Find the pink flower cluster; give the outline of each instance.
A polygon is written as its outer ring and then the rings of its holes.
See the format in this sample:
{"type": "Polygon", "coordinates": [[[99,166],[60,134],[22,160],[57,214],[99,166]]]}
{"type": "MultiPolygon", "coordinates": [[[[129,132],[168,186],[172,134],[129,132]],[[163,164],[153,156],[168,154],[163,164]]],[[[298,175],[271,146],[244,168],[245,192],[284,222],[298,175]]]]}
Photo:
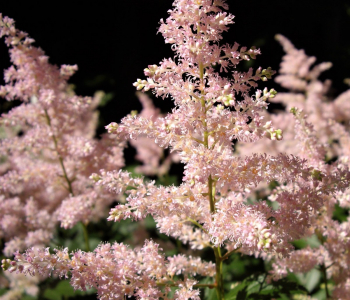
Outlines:
{"type": "Polygon", "coordinates": [[[57,222],[61,222],[61,227],[70,228],[80,221],[87,223],[91,220],[102,217],[105,209],[115,198],[103,193],[93,185],[89,177],[92,172],[99,170],[102,166],[107,169],[116,169],[123,166],[122,149],[123,144],[106,136],[100,140],[94,139],[97,118],[96,107],[100,99],[76,96],[70,88],[66,81],[78,67],[64,65],[60,69],[48,63],[48,58],[41,49],[32,46],[33,40],[28,38],[26,34],[15,29],[13,20],[0,16],[0,36],[6,36],[5,40],[10,49],[11,60],[13,64],[5,73],[6,86],[1,86],[1,94],[9,101],[16,99],[23,101],[23,104],[14,108],[8,113],[1,116],[1,125],[16,129],[14,131],[9,129],[6,138],[2,139],[0,146],[1,152],[6,158],[6,162],[2,167],[0,179],[2,194],[0,224],[0,236],[6,239],[5,253],[10,256],[14,250],[22,250],[35,245],[44,245],[49,242],[57,222]]]}
{"type": "MultiPolygon", "coordinates": [[[[278,94],[272,101],[281,102],[286,106],[286,112],[280,112],[277,116],[271,115],[271,119],[276,121],[278,119],[284,131],[284,140],[279,143],[256,143],[253,151],[261,151],[272,154],[287,150],[307,159],[308,165],[313,167],[312,175],[314,179],[327,185],[333,185],[337,187],[329,194],[322,192],[323,203],[312,216],[304,237],[316,235],[319,241],[319,246],[313,249],[307,248],[291,252],[289,257],[276,259],[270,276],[275,279],[286,276],[290,272],[307,272],[318,266],[326,271],[325,277],[334,281],[335,285],[333,293],[334,299],[347,299],[349,292],[349,281],[350,275],[348,269],[350,258],[348,250],[350,246],[349,219],[341,223],[332,219],[336,204],[344,208],[349,208],[350,192],[348,183],[338,190],[345,175],[349,170],[350,148],[350,137],[349,133],[350,119],[348,104],[350,100],[350,90],[343,93],[335,99],[329,99],[327,92],[330,87],[330,81],[321,82],[318,77],[321,73],[331,67],[331,63],[322,63],[311,68],[316,59],[305,54],[303,50],[297,50],[284,36],[276,35],[277,40],[282,44],[286,54],[281,64],[280,75],[275,80],[291,92],[278,94]],[[339,171],[338,179],[332,177],[339,171]],[[294,122],[294,128],[290,127],[294,122]]],[[[294,184],[290,184],[275,190],[268,198],[273,201],[277,200],[288,190],[295,189],[294,184]]],[[[241,145],[240,149],[250,151],[245,145],[241,145]]]]}
{"type": "Polygon", "coordinates": [[[46,276],[55,275],[62,278],[70,276],[71,285],[76,289],[86,290],[89,286],[97,289],[99,299],[123,299],[125,294],[130,296],[134,295],[141,299],[157,299],[162,298],[166,299],[170,290],[168,286],[174,283],[174,275],[183,275],[185,279],[181,282],[177,281],[176,285],[180,287],[175,295],[175,299],[188,299],[199,300],[199,292],[192,287],[198,282],[191,277],[195,275],[210,276],[215,275],[215,264],[204,262],[198,258],[186,257],[179,255],[167,259],[159,253],[158,245],[151,241],[146,241],[141,249],[132,250],[123,244],[101,244],[92,252],[83,252],[79,250],[69,255],[67,248],[62,250],[55,250],[54,254],[50,253],[48,248],[44,249],[30,248],[23,254],[15,253],[15,261],[2,260],[2,268],[8,268],[10,272],[19,272],[25,274],[46,276]]]}
{"type": "MultiPolygon", "coordinates": [[[[58,224],[65,228],[71,228],[80,221],[85,224],[104,218],[110,205],[117,197],[104,192],[89,179],[90,174],[104,168],[108,170],[120,169],[124,164],[123,157],[123,143],[106,135],[98,140],[94,138],[98,117],[96,108],[100,100],[99,95],[93,98],[76,96],[67,82],[68,78],[77,70],[77,66],[64,65],[59,68],[49,63],[48,58],[41,49],[33,46],[34,40],[30,39],[27,34],[16,29],[12,19],[0,16],[0,37],[4,37],[9,50],[12,66],[4,72],[6,85],[0,87],[0,95],[9,101],[19,100],[23,103],[0,117],[0,123],[6,134],[0,141],[0,150],[3,162],[0,168],[0,238],[5,242],[4,254],[9,257],[16,251],[23,251],[28,248],[48,245],[54,236],[58,224]]],[[[9,280],[16,280],[14,275],[9,280]]]]}

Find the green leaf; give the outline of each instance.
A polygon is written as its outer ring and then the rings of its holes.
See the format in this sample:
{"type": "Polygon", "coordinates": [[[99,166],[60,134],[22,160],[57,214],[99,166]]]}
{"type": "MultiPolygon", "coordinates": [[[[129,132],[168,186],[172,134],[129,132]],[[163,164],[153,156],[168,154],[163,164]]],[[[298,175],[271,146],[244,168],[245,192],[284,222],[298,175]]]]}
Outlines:
{"type": "Polygon", "coordinates": [[[59,293],[63,296],[68,297],[74,296],[76,293],[74,289],[71,285],[69,281],[67,280],[63,280],[65,281],[60,281],[55,288],[55,291],[59,293]]]}
{"type": "Polygon", "coordinates": [[[250,274],[262,268],[261,264],[261,260],[253,257],[242,256],[238,253],[234,253],[230,258],[231,261],[229,265],[224,264],[224,279],[226,282],[241,281],[248,276],[246,274],[250,274]]]}
{"type": "Polygon", "coordinates": [[[240,298],[244,294],[247,289],[249,283],[245,281],[242,282],[237,284],[225,297],[225,299],[229,300],[233,300],[237,299],[238,294],[240,293],[240,298]]]}
{"type": "Polygon", "coordinates": [[[90,289],[85,291],[75,291],[73,287],[70,285],[69,280],[63,280],[58,283],[55,287],[56,288],[49,288],[45,290],[44,295],[43,295],[45,299],[52,300],[61,300],[79,295],[84,296],[84,295],[93,294],[96,292],[94,289],[90,289]]]}
{"type": "Polygon", "coordinates": [[[300,274],[302,273],[296,274],[299,284],[303,285],[307,290],[309,292],[313,291],[318,284],[319,284],[321,277],[321,272],[318,270],[314,269],[305,274],[300,274]]]}
{"type": "Polygon", "coordinates": [[[303,239],[297,240],[292,243],[297,249],[302,249],[308,247],[306,246],[310,246],[312,248],[318,248],[321,244],[319,240],[316,235],[311,235],[313,236],[303,239]]]}
{"type": "Polygon", "coordinates": [[[132,177],[134,178],[138,178],[143,176],[141,174],[136,172],[135,169],[140,165],[134,164],[127,166],[125,168],[126,171],[130,172],[132,177]]]}
{"type": "Polygon", "coordinates": [[[337,220],[341,222],[345,222],[347,220],[348,214],[347,210],[341,207],[337,204],[334,206],[333,219],[337,220]]]}
{"type": "Polygon", "coordinates": [[[50,288],[46,289],[44,293],[44,298],[51,300],[62,300],[62,297],[71,297],[75,295],[76,294],[73,288],[70,284],[68,280],[63,280],[65,281],[60,281],[56,286],[56,287],[52,289],[50,288]]]}
{"type": "Polygon", "coordinates": [[[245,289],[239,291],[237,294],[237,295],[236,299],[239,300],[245,300],[247,296],[247,287],[243,288],[245,289]]]}
{"type": "Polygon", "coordinates": [[[179,184],[178,183],[177,176],[173,175],[169,175],[167,174],[162,177],[157,179],[156,181],[156,185],[168,186],[175,185],[175,186],[179,184]]]}
{"type": "Polygon", "coordinates": [[[291,282],[286,279],[271,282],[271,284],[267,284],[265,281],[266,276],[262,275],[252,275],[236,285],[227,295],[224,299],[231,300],[243,299],[256,300],[262,300],[279,299],[281,300],[290,299],[290,296],[294,294],[306,294],[307,292],[305,288],[301,286],[294,282],[291,282]]]}
{"type": "Polygon", "coordinates": [[[36,300],[37,298],[37,297],[26,294],[23,294],[21,298],[21,300],[36,300]]]}
{"type": "Polygon", "coordinates": [[[62,300],[62,295],[56,293],[55,290],[51,289],[46,289],[43,296],[44,296],[45,299],[54,300],[62,300]]]}
{"type": "Polygon", "coordinates": [[[152,230],[156,228],[156,223],[152,217],[153,216],[148,216],[145,218],[144,225],[145,223],[145,228],[148,230],[152,230]]]}
{"type": "Polygon", "coordinates": [[[97,238],[91,237],[89,237],[89,241],[90,249],[94,249],[98,247],[97,246],[101,243],[101,240],[97,238]]]}
{"type": "Polygon", "coordinates": [[[316,292],[317,293],[312,294],[312,298],[314,299],[321,300],[325,300],[327,299],[325,290],[323,289],[320,290],[316,292]]]}
{"type": "MultiPolygon", "coordinates": [[[[201,288],[202,292],[203,290],[204,299],[208,300],[212,300],[217,299],[216,293],[216,289],[215,288],[209,289],[211,288],[201,288]]],[[[200,284],[211,284],[213,283],[213,279],[208,277],[199,281],[200,284]]]]}

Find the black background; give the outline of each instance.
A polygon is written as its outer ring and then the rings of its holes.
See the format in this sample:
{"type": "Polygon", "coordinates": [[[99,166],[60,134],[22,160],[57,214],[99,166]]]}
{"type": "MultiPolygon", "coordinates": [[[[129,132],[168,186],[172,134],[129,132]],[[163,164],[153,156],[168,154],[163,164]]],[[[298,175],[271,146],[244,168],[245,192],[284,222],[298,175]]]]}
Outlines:
{"type": "MultiPolygon", "coordinates": [[[[131,85],[138,78],[144,78],[143,69],[150,64],[157,64],[164,58],[173,56],[169,43],[165,44],[162,35],[156,34],[160,18],[166,19],[168,15],[167,10],[172,7],[172,0],[130,0],[128,1],[96,1],[91,4],[78,1],[67,4],[63,2],[46,2],[48,6],[43,6],[40,2],[24,1],[3,1],[0,5],[1,13],[15,19],[17,28],[26,32],[37,41],[35,45],[41,47],[50,58],[50,62],[57,65],[66,64],[78,64],[79,70],[70,82],[75,84],[77,95],[92,95],[96,89],[114,93],[113,100],[101,109],[101,126],[117,121],[132,110],[140,110],[140,105],[135,95],[135,88],[131,85]]],[[[277,71],[283,54],[282,48],[274,39],[275,33],[281,33],[290,39],[296,47],[305,49],[306,53],[317,57],[317,62],[328,61],[333,62],[333,68],[322,77],[333,79],[335,96],[346,89],[343,79],[350,76],[350,1],[317,1],[313,0],[297,1],[228,1],[229,11],[236,16],[235,23],[224,36],[224,43],[233,44],[236,40],[239,44],[249,46],[255,45],[261,49],[262,55],[258,57],[253,66],[253,68],[270,66],[277,71]]],[[[0,44],[0,68],[4,69],[10,65],[6,47],[0,44]]],[[[171,106],[167,100],[156,100],[157,104],[167,111],[171,106]]],[[[282,89],[271,82],[266,85],[282,92],[282,89]]]]}

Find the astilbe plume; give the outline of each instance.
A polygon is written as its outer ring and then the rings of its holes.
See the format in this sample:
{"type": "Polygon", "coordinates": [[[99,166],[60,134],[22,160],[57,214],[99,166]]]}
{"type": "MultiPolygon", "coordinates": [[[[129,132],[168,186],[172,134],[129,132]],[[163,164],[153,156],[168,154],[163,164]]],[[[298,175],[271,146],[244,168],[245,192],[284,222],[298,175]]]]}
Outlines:
{"type": "MultiPolygon", "coordinates": [[[[90,176],[96,183],[94,189],[115,197],[123,193],[127,195],[125,203],[120,203],[110,211],[109,221],[118,221],[129,218],[139,220],[151,215],[156,222],[159,231],[189,244],[192,249],[212,248],[215,254],[215,264],[203,262],[198,258],[179,256],[166,258],[160,254],[158,245],[151,241],[146,241],[143,248],[132,250],[122,244],[102,244],[92,252],[75,251],[69,255],[68,250],[57,250],[53,255],[46,249],[30,248],[25,254],[16,253],[14,261],[4,260],[2,267],[10,271],[28,274],[56,275],[65,277],[71,274],[71,284],[79,290],[91,286],[96,288],[100,299],[122,299],[126,296],[134,296],[139,299],[168,299],[169,287],[176,287],[174,299],[199,299],[199,288],[204,286],[216,289],[218,299],[224,299],[224,289],[222,277],[223,261],[235,251],[248,254],[288,256],[293,249],[290,242],[307,235],[319,216],[318,212],[338,193],[344,192],[350,181],[349,166],[344,163],[333,164],[328,167],[317,159],[277,153],[272,155],[256,154],[237,156],[233,149],[233,143],[237,141],[251,144],[268,139],[278,141],[282,140],[282,130],[274,128],[272,122],[264,119],[268,99],[275,98],[276,92],[272,89],[257,90],[250,95],[258,80],[267,81],[274,72],[269,68],[238,72],[235,67],[242,61],[253,59],[260,54],[260,49],[218,44],[223,34],[233,22],[234,16],[221,10],[229,8],[224,0],[176,0],[168,18],[161,21],[159,31],[175,52],[175,59],[165,59],[158,65],[150,65],[144,70],[147,80],[138,79],[134,84],[137,90],[152,90],[155,95],[164,98],[171,97],[175,106],[170,114],[155,117],[145,114],[131,114],[122,119],[121,124],[112,123],[106,127],[113,138],[129,140],[148,137],[160,146],[176,153],[185,167],[184,176],[179,186],[157,186],[155,182],[133,177],[127,171],[113,170],[108,166],[90,176]],[[279,205],[275,211],[263,201],[247,204],[249,193],[261,183],[275,181],[282,184],[271,199],[279,205]],[[212,284],[198,284],[197,275],[216,277],[212,284]],[[223,78],[216,70],[229,75],[223,78]]],[[[304,135],[300,134],[302,142],[314,147],[309,153],[315,151],[321,155],[324,147],[318,145],[311,126],[299,110],[294,110],[301,128],[308,128],[304,135]]]]}
{"type": "Polygon", "coordinates": [[[304,50],[298,50],[294,46],[288,39],[281,35],[276,35],[276,39],[281,43],[285,52],[279,73],[275,80],[290,92],[279,93],[273,98],[268,99],[271,102],[280,103],[285,106],[285,111],[279,111],[275,114],[266,114],[265,117],[275,123],[278,123],[284,134],[282,142],[266,141],[263,143],[259,142],[249,146],[241,145],[238,149],[245,153],[263,153],[276,154],[282,152],[287,152],[309,159],[313,159],[314,155],[320,155],[328,161],[341,156],[349,156],[349,131],[350,109],[349,104],[350,94],[350,90],[343,92],[335,100],[328,96],[331,85],[331,81],[327,79],[323,82],[318,78],[323,72],[331,68],[332,64],[328,62],[324,62],[313,66],[316,61],[316,57],[310,57],[305,54],[304,50]],[[300,143],[295,142],[295,135],[299,134],[298,141],[304,137],[300,136],[302,130],[292,130],[291,124],[303,122],[299,117],[299,122],[290,111],[294,106],[299,110],[302,118],[307,117],[307,122],[314,128],[313,134],[317,140],[319,150],[311,151],[309,147],[304,144],[301,152],[300,143]],[[321,151],[322,146],[326,147],[321,151]]]}
{"type": "MultiPolygon", "coordinates": [[[[5,37],[5,42],[9,49],[12,66],[4,72],[6,85],[0,87],[0,95],[9,101],[19,100],[23,103],[0,117],[0,122],[7,135],[0,141],[0,151],[4,162],[1,169],[0,180],[0,238],[5,241],[4,255],[10,256],[16,251],[23,251],[29,247],[49,245],[58,224],[67,229],[80,222],[86,225],[105,216],[111,203],[116,200],[117,196],[105,193],[95,186],[89,176],[103,167],[108,170],[114,170],[123,166],[123,143],[106,135],[99,140],[94,138],[98,117],[96,109],[101,97],[81,97],[74,94],[67,82],[68,78],[77,70],[77,66],[64,65],[59,68],[49,63],[48,58],[41,49],[33,46],[34,40],[30,39],[27,34],[16,29],[12,19],[0,16],[0,37],[5,37]]],[[[17,277],[11,276],[11,280],[17,277]]]]}
{"type": "MultiPolygon", "coordinates": [[[[69,272],[71,277],[71,283],[74,288],[84,290],[88,287],[96,287],[99,299],[123,299],[125,295],[131,296],[135,294],[138,298],[145,299],[168,299],[166,295],[170,290],[166,288],[163,292],[155,287],[167,284],[176,275],[182,274],[186,277],[195,274],[212,277],[215,273],[215,265],[211,263],[201,262],[200,259],[186,258],[180,255],[166,259],[158,253],[158,245],[151,241],[146,241],[142,248],[133,250],[122,244],[102,244],[92,252],[75,251],[70,257],[67,249],[55,250],[55,254],[50,254],[48,249],[28,249],[25,254],[15,253],[15,262],[10,263],[9,271],[17,270],[24,274],[49,276],[54,275],[61,277],[68,277],[69,272]]],[[[191,287],[197,282],[193,280],[187,280],[182,283],[183,287],[177,291],[178,299],[198,299],[198,292],[191,287]]],[[[4,266],[10,262],[3,261],[4,266]]]]}
{"type": "MultiPolygon", "coordinates": [[[[350,90],[344,92],[335,99],[330,99],[327,95],[330,85],[330,81],[321,82],[318,78],[321,73],[331,67],[331,63],[321,63],[311,68],[312,64],[316,61],[316,57],[308,57],[303,50],[297,50],[289,40],[280,34],[275,37],[281,43],[286,53],[281,64],[280,75],[276,77],[276,81],[291,92],[281,93],[269,101],[283,103],[287,110],[270,116],[271,120],[278,121],[284,132],[284,140],[278,143],[269,142],[263,143],[256,143],[253,150],[245,145],[240,145],[240,151],[260,151],[264,153],[276,154],[282,151],[289,151],[307,159],[309,165],[314,166],[313,175],[316,180],[337,184],[341,182],[330,178],[335,174],[349,169],[350,163],[350,137],[349,133],[350,125],[349,105],[350,101],[350,90]],[[290,125],[294,123],[294,128],[290,125]]],[[[325,280],[330,279],[334,280],[335,286],[332,296],[336,299],[346,299],[350,291],[349,286],[350,276],[348,267],[350,259],[348,250],[350,246],[349,218],[341,223],[332,219],[336,205],[346,209],[350,207],[350,192],[349,185],[345,185],[341,192],[336,190],[330,194],[323,194],[324,201],[322,206],[312,218],[304,238],[316,235],[319,241],[319,247],[302,249],[292,252],[289,257],[274,260],[271,278],[276,279],[287,276],[288,272],[300,273],[307,272],[318,266],[323,273],[325,280]]],[[[272,202],[284,197],[286,190],[294,190],[296,186],[289,184],[275,189],[269,197],[272,202]]],[[[265,188],[264,193],[270,193],[265,188]]],[[[329,297],[329,290],[325,291],[329,297]]]]}

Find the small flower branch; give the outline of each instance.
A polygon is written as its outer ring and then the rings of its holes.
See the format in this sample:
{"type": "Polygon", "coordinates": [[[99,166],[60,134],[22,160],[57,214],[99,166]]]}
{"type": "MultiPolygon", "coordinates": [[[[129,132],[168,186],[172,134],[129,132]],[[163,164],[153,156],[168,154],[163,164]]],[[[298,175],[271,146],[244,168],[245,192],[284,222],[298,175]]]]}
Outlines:
{"type": "Polygon", "coordinates": [[[235,249],[226,253],[221,257],[221,261],[223,261],[227,259],[228,259],[229,256],[237,251],[241,248],[241,247],[242,246],[238,247],[235,249]]]}
{"type": "MultiPolygon", "coordinates": [[[[54,148],[56,153],[57,153],[59,161],[60,164],[63,172],[63,175],[68,185],[68,189],[69,193],[73,195],[72,183],[68,177],[64,163],[62,156],[59,154],[58,147],[58,143],[57,138],[53,132],[52,135],[52,139],[54,143],[54,148]]],[[[46,119],[49,127],[52,128],[51,123],[51,119],[46,109],[44,109],[46,119]]]]}
{"type": "Polygon", "coordinates": [[[190,218],[187,218],[188,222],[189,221],[200,228],[201,229],[207,234],[209,234],[209,232],[204,228],[203,227],[203,226],[196,221],[190,218]]]}
{"type": "Polygon", "coordinates": [[[190,138],[192,139],[200,144],[203,144],[204,146],[205,142],[193,137],[190,138]]]}
{"type": "MultiPolygon", "coordinates": [[[[72,181],[69,179],[64,163],[64,161],[58,150],[58,142],[57,138],[53,132],[52,134],[52,139],[54,143],[54,147],[56,152],[58,156],[59,162],[61,166],[63,172],[63,176],[66,181],[68,186],[68,190],[71,195],[74,196],[72,185],[72,181]]],[[[86,225],[82,222],[80,222],[83,230],[84,239],[85,243],[86,251],[90,251],[88,231],[86,225]]],[[[52,129],[51,123],[51,119],[46,109],[44,109],[46,119],[48,126],[52,129]]]]}
{"type": "MultiPolygon", "coordinates": [[[[197,284],[193,285],[193,288],[205,288],[207,287],[211,289],[214,288],[218,287],[217,286],[216,284],[197,284]]],[[[157,283],[157,286],[164,287],[179,287],[179,284],[175,283],[157,283]]]]}

